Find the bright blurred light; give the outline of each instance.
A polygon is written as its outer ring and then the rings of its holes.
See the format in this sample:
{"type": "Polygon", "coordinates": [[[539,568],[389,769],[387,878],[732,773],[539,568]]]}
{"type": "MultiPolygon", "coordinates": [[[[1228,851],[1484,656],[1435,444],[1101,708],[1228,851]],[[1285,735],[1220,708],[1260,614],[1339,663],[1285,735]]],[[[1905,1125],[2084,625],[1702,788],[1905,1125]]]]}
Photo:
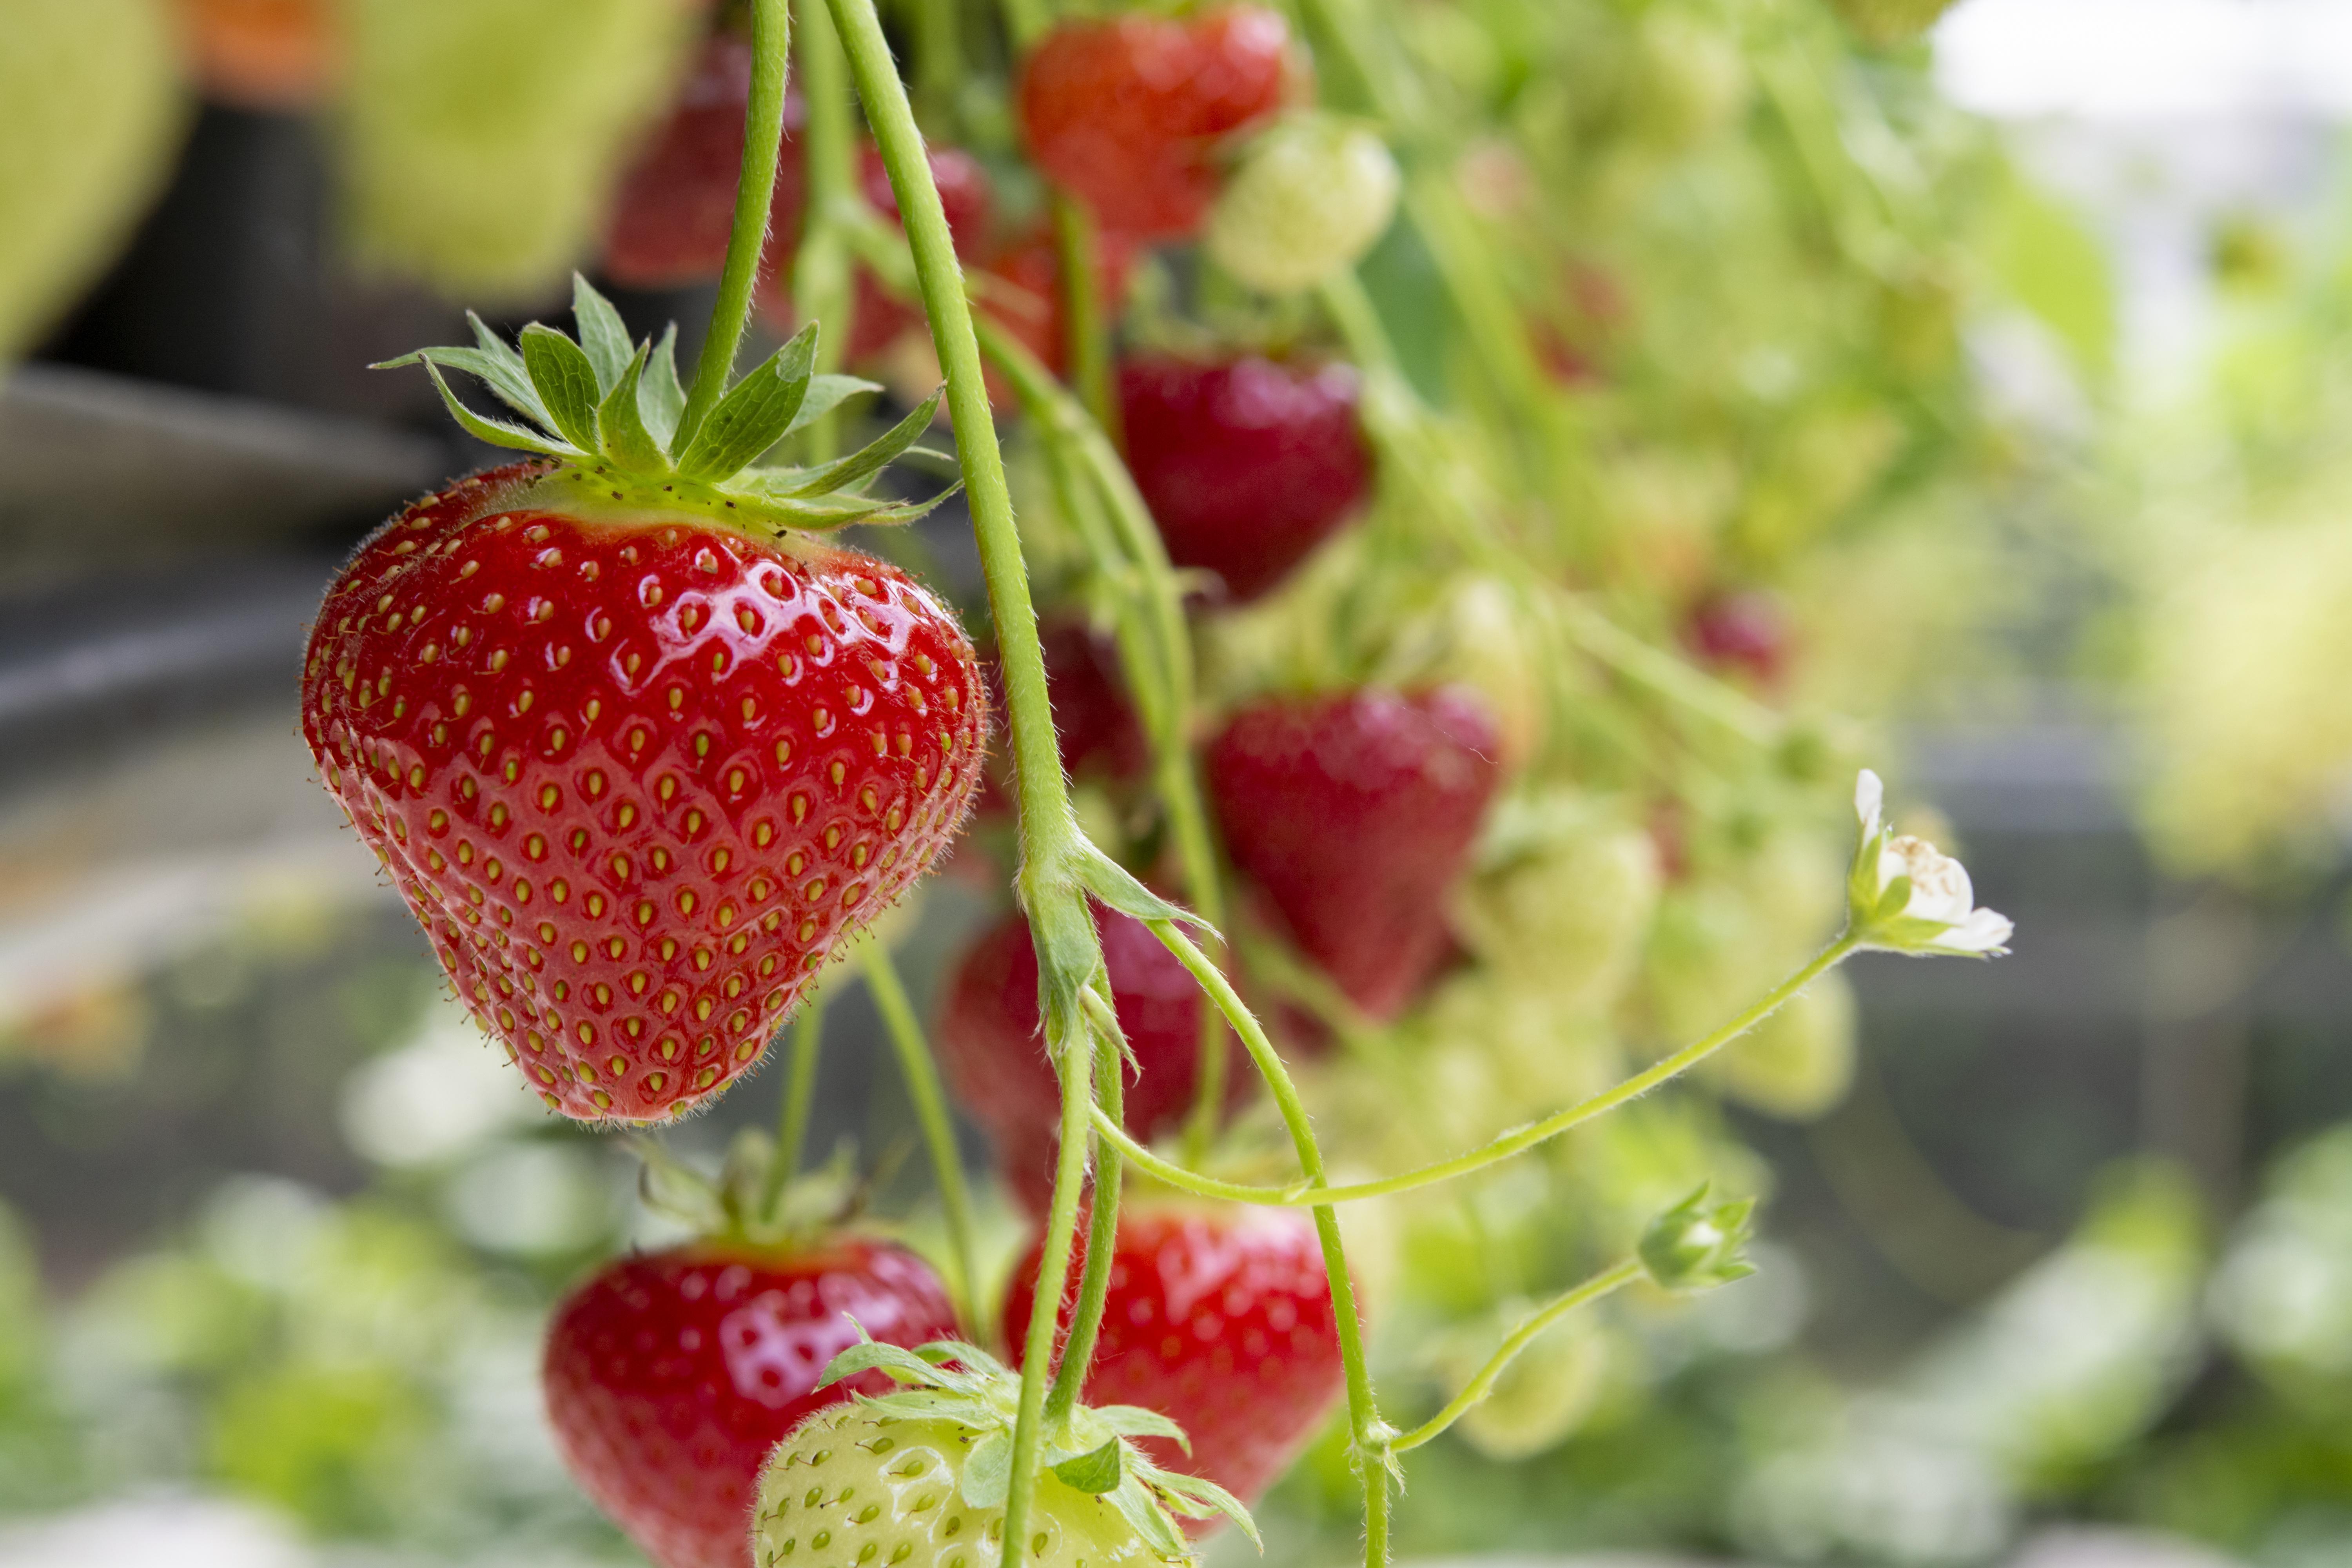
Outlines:
{"type": "Polygon", "coordinates": [[[2342,0],[1962,0],[1936,32],[1937,77],[1957,101],[1988,114],[2005,117],[2060,115],[2123,120],[2244,115],[2352,116],[2352,6],[2342,0]]]}
{"type": "Polygon", "coordinates": [[[415,1039],[362,1065],[345,1083],[340,1115],[345,1136],[356,1152],[379,1163],[400,1166],[430,1164],[465,1151],[500,1131],[543,1122],[550,1115],[497,1047],[455,1004],[437,1005],[415,1039]]]}

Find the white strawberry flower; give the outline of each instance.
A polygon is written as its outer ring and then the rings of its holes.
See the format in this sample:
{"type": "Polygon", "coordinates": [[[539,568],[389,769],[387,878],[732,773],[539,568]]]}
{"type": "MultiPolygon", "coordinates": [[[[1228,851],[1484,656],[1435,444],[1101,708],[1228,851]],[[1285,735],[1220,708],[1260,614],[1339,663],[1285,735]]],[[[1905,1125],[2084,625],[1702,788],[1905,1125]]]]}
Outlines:
{"type": "Polygon", "coordinates": [[[1849,883],[1849,929],[1861,946],[1900,952],[1987,957],[2005,952],[2014,925],[2005,915],[1976,906],[1967,868],[1922,838],[1895,835],[1883,820],[1884,785],[1874,772],[1864,768],[1859,774],[1854,796],[1859,832],[1849,883]]]}

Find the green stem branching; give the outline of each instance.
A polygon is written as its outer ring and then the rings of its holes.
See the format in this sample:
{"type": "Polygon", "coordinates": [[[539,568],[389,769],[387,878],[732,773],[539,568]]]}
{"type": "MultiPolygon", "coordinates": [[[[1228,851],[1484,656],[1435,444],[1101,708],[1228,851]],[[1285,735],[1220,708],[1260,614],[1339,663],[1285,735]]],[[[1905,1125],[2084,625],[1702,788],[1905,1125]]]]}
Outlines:
{"type": "Polygon", "coordinates": [[[1859,948],[1854,935],[1846,931],[1733,1020],[1607,1090],[1448,1160],[1382,1179],[1330,1187],[1309,1182],[1283,1186],[1244,1184],[1208,1178],[1158,1157],[1119,1128],[1097,1124],[1097,1134],[1149,1175],[1181,1188],[1223,1200],[1274,1206],[1317,1206],[1394,1195],[1466,1175],[1509,1159],[1627,1103],[1676,1078],[1760,1024],[1820,976],[1859,948]]]}
{"type": "Polygon", "coordinates": [[[1548,1328],[1576,1310],[1598,1300],[1641,1278],[1643,1269],[1637,1259],[1628,1258],[1563,1293],[1521,1322],[1454,1398],[1428,1421],[1392,1441],[1389,1451],[1399,1455],[1422,1446],[1440,1435],[1488,1395],[1496,1381],[1521,1352],[1548,1328]]]}

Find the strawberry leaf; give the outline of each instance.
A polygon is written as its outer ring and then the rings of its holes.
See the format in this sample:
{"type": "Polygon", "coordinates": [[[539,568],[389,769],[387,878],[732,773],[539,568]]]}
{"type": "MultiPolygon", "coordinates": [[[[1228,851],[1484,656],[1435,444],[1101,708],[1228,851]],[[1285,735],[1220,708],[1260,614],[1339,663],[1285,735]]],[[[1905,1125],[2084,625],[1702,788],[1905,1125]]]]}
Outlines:
{"type": "Polygon", "coordinates": [[[1109,1500],[1142,1540],[1160,1556],[1165,1559],[1181,1559],[1189,1556],[1178,1528],[1155,1496],[1131,1476],[1108,1494],[1109,1500]]]}
{"type": "Polygon", "coordinates": [[[631,356],[596,411],[603,450],[623,467],[640,472],[663,473],[670,468],[667,455],[647,428],[641,413],[640,394],[641,377],[650,348],[641,344],[631,356]]]}
{"type": "Polygon", "coordinates": [[[868,1340],[843,1350],[828,1363],[816,1386],[822,1388],[866,1370],[880,1370],[898,1381],[933,1387],[939,1380],[938,1370],[904,1347],[868,1340]]]}
{"type": "Polygon", "coordinates": [[[547,406],[551,426],[584,453],[597,450],[596,408],[602,395],[595,371],[582,348],[562,333],[539,322],[524,327],[520,342],[521,355],[532,384],[547,406]]]}
{"type": "Polygon", "coordinates": [[[1154,1436],[1174,1440],[1188,1455],[1191,1451],[1190,1439],[1181,1426],[1159,1412],[1134,1405],[1091,1406],[1091,1414],[1099,1418],[1107,1428],[1118,1436],[1129,1437],[1154,1436]]]}
{"type": "Polygon", "coordinates": [[[788,436],[808,426],[837,406],[848,397],[866,393],[877,393],[884,390],[879,384],[854,376],[827,374],[813,375],[802,405],[784,433],[788,436]]]}
{"type": "Polygon", "coordinates": [[[478,349],[496,372],[483,377],[511,407],[543,425],[549,425],[545,406],[530,380],[529,373],[518,350],[490,328],[475,311],[466,313],[478,349]]]}
{"type": "Polygon", "coordinates": [[[425,366],[453,416],[467,433],[487,443],[558,458],[576,458],[584,455],[576,448],[522,426],[477,415],[457,399],[436,367],[429,359],[425,366]]]}
{"type": "Polygon", "coordinates": [[[1114,1436],[1095,1449],[1053,1466],[1053,1474],[1076,1490],[1097,1496],[1109,1492],[1119,1486],[1124,1477],[1121,1442],[1114,1436]]]}
{"type": "Polygon", "coordinates": [[[718,482],[738,472],[774,444],[790,426],[805,395],[814,358],[816,326],[812,323],[730,389],[687,439],[685,449],[677,455],[677,470],[688,479],[718,482]]]}
{"type": "Polygon", "coordinates": [[[934,420],[943,393],[937,390],[884,435],[853,454],[805,471],[785,493],[797,496],[809,496],[852,489],[866,480],[911,447],[934,420]]]}
{"type": "Polygon", "coordinates": [[[631,357],[631,340],[615,309],[580,273],[574,271],[573,309],[578,342],[594,371],[599,390],[609,395],[622,376],[631,357]]]}
{"type": "Polygon", "coordinates": [[[1203,1478],[1154,1468],[1145,1481],[1167,1504],[1192,1518],[1206,1518],[1220,1512],[1232,1520],[1262,1552],[1264,1543],[1248,1510],[1232,1492],[1203,1478]]]}
{"type": "Polygon", "coordinates": [[[667,326],[653,352],[647,369],[640,382],[639,406],[646,427],[667,454],[672,447],[686,398],[677,373],[675,352],[677,328],[674,322],[667,326]]]}
{"type": "Polygon", "coordinates": [[[549,423],[544,406],[523,370],[520,360],[509,353],[504,357],[480,348],[430,347],[369,367],[374,369],[390,369],[427,363],[475,375],[510,407],[544,426],[549,423]]]}

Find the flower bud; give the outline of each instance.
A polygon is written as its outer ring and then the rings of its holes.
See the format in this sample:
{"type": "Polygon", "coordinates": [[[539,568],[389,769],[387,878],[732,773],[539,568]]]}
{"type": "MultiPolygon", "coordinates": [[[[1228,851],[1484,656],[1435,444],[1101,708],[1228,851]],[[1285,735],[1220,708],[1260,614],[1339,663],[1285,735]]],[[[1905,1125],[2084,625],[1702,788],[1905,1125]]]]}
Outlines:
{"type": "Polygon", "coordinates": [[[1656,1216],[1646,1228],[1637,1247],[1638,1258],[1651,1280],[1672,1292],[1705,1289],[1746,1277],[1755,1271],[1740,1254],[1748,1237],[1753,1198],[1709,1205],[1707,1185],[1703,1184],[1685,1200],[1656,1216]]]}

